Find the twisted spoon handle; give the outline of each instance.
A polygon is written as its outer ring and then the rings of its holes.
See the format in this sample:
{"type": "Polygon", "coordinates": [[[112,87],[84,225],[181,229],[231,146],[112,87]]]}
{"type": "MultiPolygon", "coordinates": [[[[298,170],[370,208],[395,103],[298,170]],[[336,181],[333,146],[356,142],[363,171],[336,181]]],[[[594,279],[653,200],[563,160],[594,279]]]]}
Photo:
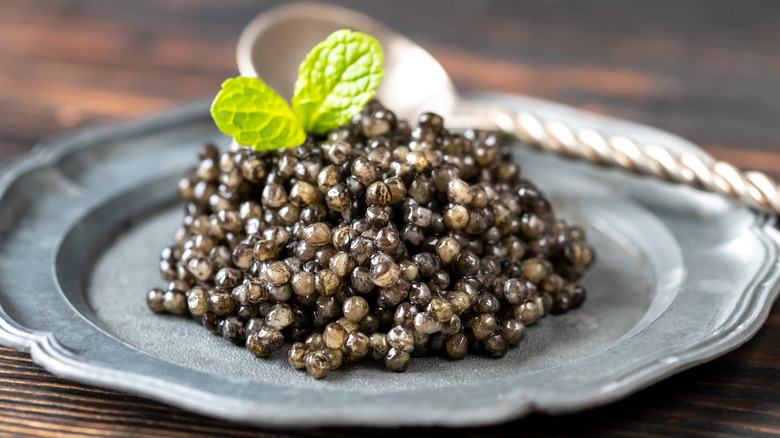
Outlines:
{"type": "Polygon", "coordinates": [[[765,174],[754,171],[742,172],[731,164],[721,161],[707,163],[694,154],[674,154],[659,145],[638,145],[626,137],[607,137],[590,129],[575,131],[564,123],[553,121],[544,122],[528,112],[516,112],[491,106],[481,108],[481,113],[504,131],[514,135],[534,148],[588,161],[607,166],[621,168],[638,174],[649,175],[666,181],[685,184],[700,190],[720,194],[741,202],[753,208],[780,215],[780,185],[765,174]]]}

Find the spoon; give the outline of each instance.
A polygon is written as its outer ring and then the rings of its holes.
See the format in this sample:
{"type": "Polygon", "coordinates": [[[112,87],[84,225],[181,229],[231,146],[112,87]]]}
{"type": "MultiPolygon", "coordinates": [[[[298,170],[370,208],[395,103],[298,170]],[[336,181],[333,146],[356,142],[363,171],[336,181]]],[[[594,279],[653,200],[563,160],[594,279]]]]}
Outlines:
{"type": "Polygon", "coordinates": [[[400,117],[413,120],[424,110],[442,114],[454,126],[462,126],[498,128],[518,138],[522,143],[538,149],[650,176],[726,196],[759,210],[780,214],[780,186],[765,174],[753,171],[743,173],[731,164],[713,159],[700,151],[679,153],[661,145],[640,145],[625,137],[608,137],[590,129],[576,129],[560,121],[544,120],[528,112],[518,112],[490,102],[469,100],[460,96],[443,67],[426,51],[414,42],[367,16],[345,8],[327,4],[303,2],[283,5],[260,14],[242,31],[237,48],[237,63],[242,76],[259,77],[277,91],[292,90],[298,66],[311,48],[335,30],[347,28],[370,34],[379,40],[385,51],[385,77],[377,92],[377,97],[400,117]]]}

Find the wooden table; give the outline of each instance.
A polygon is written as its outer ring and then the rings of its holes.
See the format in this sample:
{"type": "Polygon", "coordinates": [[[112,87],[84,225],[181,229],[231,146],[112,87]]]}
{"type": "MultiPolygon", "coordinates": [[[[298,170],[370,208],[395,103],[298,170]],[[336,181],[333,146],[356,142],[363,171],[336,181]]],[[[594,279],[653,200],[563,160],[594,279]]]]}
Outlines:
{"type": "MultiPolygon", "coordinates": [[[[523,93],[659,126],[693,140],[717,157],[780,177],[780,10],[760,1],[621,1],[581,2],[573,0],[543,2],[396,0],[379,3],[354,0],[338,2],[369,13],[415,39],[433,52],[463,89],[484,89],[523,93]]],[[[240,31],[252,16],[281,1],[214,0],[3,0],[0,4],[0,160],[27,153],[38,140],[70,128],[143,116],[200,97],[215,95],[222,79],[235,75],[234,46],[240,31]]],[[[562,418],[539,415],[495,427],[451,431],[416,429],[402,431],[407,437],[443,433],[466,436],[565,435],[666,436],[779,436],[780,424],[780,307],[776,306],[764,328],[751,341],[730,354],[666,380],[613,405],[562,418]]],[[[74,435],[257,436],[388,436],[398,433],[392,430],[333,429],[289,432],[248,427],[205,418],[137,397],[67,382],[42,370],[24,353],[0,348],[0,435],[70,436],[74,435]]]]}

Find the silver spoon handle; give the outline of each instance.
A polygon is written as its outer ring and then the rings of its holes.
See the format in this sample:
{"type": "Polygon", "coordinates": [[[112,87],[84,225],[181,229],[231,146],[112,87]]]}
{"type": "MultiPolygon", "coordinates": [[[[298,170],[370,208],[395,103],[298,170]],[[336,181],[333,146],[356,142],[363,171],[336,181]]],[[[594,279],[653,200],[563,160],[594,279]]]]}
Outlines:
{"type": "Polygon", "coordinates": [[[611,167],[619,168],[643,175],[649,175],[666,181],[685,184],[697,189],[722,195],[739,201],[753,208],[780,215],[780,186],[764,173],[753,171],[743,172],[727,162],[719,161],[707,163],[694,154],[676,154],[658,145],[639,145],[625,137],[607,137],[593,130],[588,129],[576,131],[564,123],[553,121],[543,121],[528,112],[516,112],[491,106],[482,110],[488,119],[506,132],[512,134],[534,148],[611,167]]]}

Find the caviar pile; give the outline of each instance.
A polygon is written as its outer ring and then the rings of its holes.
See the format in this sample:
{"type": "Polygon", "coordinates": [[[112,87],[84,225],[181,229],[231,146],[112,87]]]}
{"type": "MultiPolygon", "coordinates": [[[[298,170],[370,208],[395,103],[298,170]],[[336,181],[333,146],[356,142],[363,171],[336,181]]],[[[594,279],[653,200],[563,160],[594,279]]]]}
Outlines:
{"type": "Polygon", "coordinates": [[[246,348],[256,356],[265,357],[291,342],[287,355],[290,364],[320,379],[343,364],[370,358],[381,360],[391,371],[406,371],[412,357],[440,354],[457,360],[472,352],[498,357],[525,338],[526,327],[549,313],[556,314],[581,306],[586,293],[578,281],[594,258],[583,231],[554,218],[549,202],[532,183],[521,178],[520,168],[511,160],[511,149],[496,133],[470,130],[458,135],[445,129],[442,118],[429,112],[420,116],[415,126],[400,120],[374,100],[348,124],[320,138],[310,137],[303,146],[279,151],[260,152],[233,144],[225,154],[209,143],[199,150],[200,163],[180,179],[179,192],[188,203],[182,227],[175,233],[173,245],[162,249],[159,267],[168,288],[148,291],[147,303],[154,312],[191,316],[208,330],[246,348]]]}

